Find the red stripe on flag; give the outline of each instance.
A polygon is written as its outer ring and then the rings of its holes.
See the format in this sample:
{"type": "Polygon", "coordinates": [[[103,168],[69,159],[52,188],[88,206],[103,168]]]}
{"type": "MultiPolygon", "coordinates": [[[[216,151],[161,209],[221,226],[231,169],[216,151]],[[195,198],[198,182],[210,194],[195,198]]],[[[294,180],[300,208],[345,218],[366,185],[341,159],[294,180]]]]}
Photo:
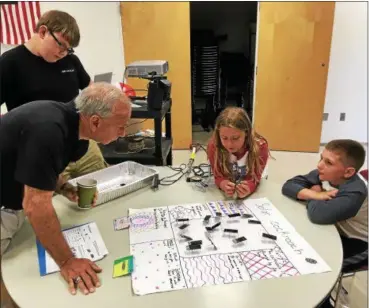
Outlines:
{"type": "Polygon", "coordinates": [[[20,1],[15,4],[0,4],[1,19],[0,28],[1,31],[0,36],[0,42],[6,44],[21,44],[30,39],[36,27],[38,21],[41,16],[40,3],[38,2],[29,1],[29,2],[20,1]]]}
{"type": "Polygon", "coordinates": [[[41,15],[40,8],[40,4],[41,3],[37,2],[35,3],[36,7],[37,20],[40,19],[41,15]]]}
{"type": "Polygon", "coordinates": [[[30,1],[29,3],[29,7],[31,15],[32,29],[31,28],[32,32],[34,32],[36,27],[35,18],[35,14],[32,3],[30,1]]]}
{"type": "Polygon", "coordinates": [[[11,5],[6,6],[8,7],[8,11],[11,22],[11,25],[13,30],[14,44],[18,45],[19,43],[18,37],[16,29],[15,22],[13,14],[13,11],[11,5]]]}
{"type": "Polygon", "coordinates": [[[27,13],[26,3],[25,2],[21,2],[23,14],[23,19],[25,24],[25,28],[27,35],[28,39],[29,38],[31,37],[31,33],[29,27],[27,13]]]}
{"type": "Polygon", "coordinates": [[[19,31],[21,39],[21,42],[25,42],[25,38],[23,32],[21,21],[19,9],[19,8],[18,4],[15,8],[16,13],[16,17],[19,31]]]}
{"type": "Polygon", "coordinates": [[[4,34],[3,29],[5,29],[5,26],[3,20],[5,17],[1,9],[1,5],[0,8],[0,42],[4,42],[4,34]]]}
{"type": "Polygon", "coordinates": [[[1,8],[3,12],[5,19],[5,23],[6,39],[6,44],[10,44],[10,30],[8,16],[6,13],[6,11],[3,4],[2,6],[1,4],[1,8]]]}

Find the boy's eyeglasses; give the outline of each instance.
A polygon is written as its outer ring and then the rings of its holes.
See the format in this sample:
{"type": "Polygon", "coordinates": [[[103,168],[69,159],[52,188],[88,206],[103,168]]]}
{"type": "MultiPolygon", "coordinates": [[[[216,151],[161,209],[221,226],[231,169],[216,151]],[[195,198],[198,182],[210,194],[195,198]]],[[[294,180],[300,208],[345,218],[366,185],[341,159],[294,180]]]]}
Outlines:
{"type": "Polygon", "coordinates": [[[74,53],[74,49],[72,47],[68,48],[58,40],[52,31],[49,31],[51,35],[54,39],[58,45],[62,52],[67,51],[68,55],[70,55],[74,53]]]}

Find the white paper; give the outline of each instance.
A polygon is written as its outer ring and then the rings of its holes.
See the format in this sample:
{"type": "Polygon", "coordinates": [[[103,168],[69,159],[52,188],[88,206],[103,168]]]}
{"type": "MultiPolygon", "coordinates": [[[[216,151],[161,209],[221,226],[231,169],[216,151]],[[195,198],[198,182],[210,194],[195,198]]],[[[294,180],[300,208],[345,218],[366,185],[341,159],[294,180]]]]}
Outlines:
{"type": "Polygon", "coordinates": [[[326,263],[306,241],[298,234],[294,228],[274,206],[267,198],[242,201],[224,201],[210,202],[206,204],[188,204],[165,207],[142,209],[130,209],[129,213],[131,222],[130,231],[130,245],[131,253],[135,258],[135,269],[132,275],[133,292],[138,295],[211,285],[231,283],[243,281],[295,276],[332,271],[326,263]],[[181,232],[195,240],[203,240],[201,251],[190,251],[186,249],[188,242],[180,237],[181,232]],[[205,227],[220,221],[222,225],[210,234],[217,251],[205,236],[205,227]],[[249,224],[248,219],[240,217],[230,219],[227,215],[234,213],[249,214],[253,215],[252,219],[261,221],[261,224],[249,224]],[[177,218],[189,218],[189,227],[183,230],[178,229],[182,223],[175,222],[177,218]],[[239,233],[235,236],[224,235],[223,228],[237,229],[239,233]],[[234,244],[232,240],[245,235],[247,241],[240,244],[234,244]],[[267,233],[278,236],[276,241],[262,237],[262,233],[267,233]],[[212,216],[207,225],[203,220],[207,214],[212,216]],[[306,258],[316,259],[316,264],[307,263],[306,258]],[[221,212],[223,216],[217,219],[215,212],[221,212]]]}
{"type": "MultiPolygon", "coordinates": [[[[63,234],[75,257],[80,258],[84,258],[89,259],[92,261],[97,261],[101,259],[109,253],[102,238],[95,222],[93,222],[83,225],[74,227],[63,231],[63,234]]],[[[46,266],[46,274],[54,273],[60,270],[58,266],[48,253],[49,252],[45,251],[45,259],[43,260],[39,259],[39,262],[45,262],[46,266]]],[[[41,246],[37,249],[43,249],[41,246]]]]}

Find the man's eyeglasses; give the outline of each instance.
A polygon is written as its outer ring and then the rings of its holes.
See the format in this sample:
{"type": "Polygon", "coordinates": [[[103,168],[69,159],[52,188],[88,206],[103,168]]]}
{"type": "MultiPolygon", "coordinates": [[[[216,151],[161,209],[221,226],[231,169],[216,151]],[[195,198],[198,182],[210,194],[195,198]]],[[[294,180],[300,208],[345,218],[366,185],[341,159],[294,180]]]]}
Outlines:
{"type": "Polygon", "coordinates": [[[68,55],[70,55],[74,53],[74,50],[71,46],[70,48],[67,47],[58,40],[52,31],[49,31],[51,35],[54,39],[58,45],[62,52],[67,51],[68,55]]]}

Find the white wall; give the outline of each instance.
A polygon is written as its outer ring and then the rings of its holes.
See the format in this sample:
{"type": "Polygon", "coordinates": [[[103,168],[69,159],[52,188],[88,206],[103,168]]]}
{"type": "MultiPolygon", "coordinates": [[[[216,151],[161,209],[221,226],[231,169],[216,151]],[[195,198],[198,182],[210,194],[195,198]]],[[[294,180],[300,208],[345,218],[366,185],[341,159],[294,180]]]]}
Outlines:
{"type": "MultiPolygon", "coordinates": [[[[81,37],[80,45],[75,50],[89,75],[93,79],[94,75],[109,72],[113,72],[113,82],[122,81],[124,70],[124,54],[120,10],[120,6],[119,2],[41,2],[41,14],[52,9],[62,10],[70,14],[76,19],[80,29],[81,37]]],[[[1,44],[1,53],[15,46],[5,45],[1,44]]]]}
{"type": "Polygon", "coordinates": [[[336,2],[335,14],[329,67],[327,88],[324,112],[329,113],[328,120],[323,122],[321,142],[325,143],[333,139],[342,138],[347,138],[354,139],[360,142],[367,142],[368,109],[367,94],[368,86],[367,73],[368,65],[367,61],[368,53],[367,47],[368,41],[367,24],[368,26],[367,13],[367,2],[336,2]],[[346,121],[339,121],[340,113],[346,113],[346,121]]]}

